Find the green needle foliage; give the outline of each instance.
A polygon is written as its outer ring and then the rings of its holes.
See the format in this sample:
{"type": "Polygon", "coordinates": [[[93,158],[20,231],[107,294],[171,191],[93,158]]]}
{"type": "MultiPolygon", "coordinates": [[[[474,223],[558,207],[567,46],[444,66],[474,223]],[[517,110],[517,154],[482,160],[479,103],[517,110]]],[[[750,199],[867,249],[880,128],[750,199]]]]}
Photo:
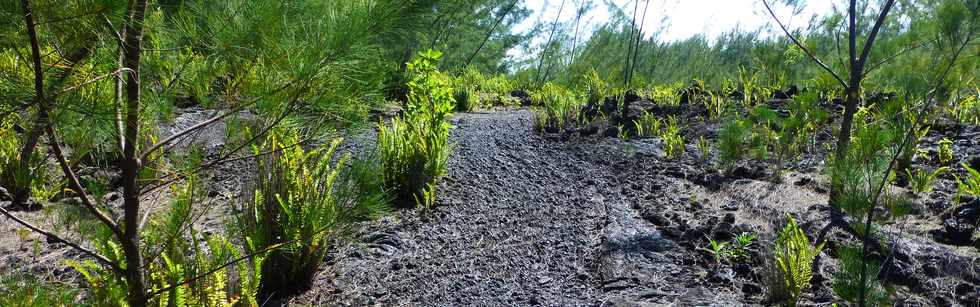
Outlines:
{"type": "Polygon", "coordinates": [[[719,153],[719,161],[723,168],[729,171],[748,153],[748,141],[751,135],[751,121],[741,119],[738,117],[734,117],[727,121],[718,132],[717,149],[719,153]]]}
{"type": "Polygon", "coordinates": [[[449,125],[446,121],[453,107],[452,89],[448,77],[437,71],[436,66],[441,56],[439,52],[429,50],[421,52],[409,64],[409,97],[404,118],[394,118],[387,126],[380,122],[377,147],[381,164],[381,173],[384,179],[384,186],[395,199],[395,205],[405,207],[420,205],[427,208],[433,206],[435,202],[436,181],[446,173],[446,164],[451,149],[449,142],[449,125]]]}
{"type": "Polygon", "coordinates": [[[822,249],[824,244],[812,245],[804,232],[797,224],[795,219],[790,216],[786,225],[777,237],[774,253],[777,278],[770,286],[770,294],[774,299],[783,300],[788,306],[796,306],[800,300],[803,290],[807,288],[813,275],[812,270],[813,261],[822,249]]]}
{"type": "MultiPolygon", "coordinates": [[[[862,257],[862,251],[860,246],[849,246],[838,246],[837,251],[839,258],[840,265],[838,273],[834,277],[832,281],[832,287],[835,293],[847,302],[857,307],[860,297],[861,278],[860,274],[862,266],[866,266],[869,272],[879,272],[881,267],[876,261],[862,257]]],[[[871,281],[865,287],[864,300],[867,306],[871,306],[888,305],[888,290],[881,282],[871,281]]],[[[870,279],[876,279],[873,273],[870,279]]]]}

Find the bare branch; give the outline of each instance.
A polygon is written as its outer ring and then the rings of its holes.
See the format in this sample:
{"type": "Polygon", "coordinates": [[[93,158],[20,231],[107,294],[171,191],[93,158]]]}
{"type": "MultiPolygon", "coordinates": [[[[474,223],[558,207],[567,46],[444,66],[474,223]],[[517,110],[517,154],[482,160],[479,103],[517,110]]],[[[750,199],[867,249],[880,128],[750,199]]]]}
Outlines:
{"type": "Polygon", "coordinates": [[[127,68],[121,68],[117,70],[94,78],[80,83],[63,89],[51,95],[49,98],[53,99],[53,98],[66,93],[77,89],[90,84],[94,83],[111,76],[116,76],[125,71],[132,71],[127,68]]]}
{"type": "Polygon", "coordinates": [[[65,157],[59,144],[53,127],[48,126],[46,130],[50,142],[50,146],[54,155],[66,178],[70,187],[77,192],[84,207],[101,222],[105,225],[115,234],[121,238],[122,230],[117,224],[95,206],[86,193],[77,176],[72,169],[71,166],[65,157]]]}
{"type": "Polygon", "coordinates": [[[863,50],[858,60],[861,65],[863,65],[870,53],[872,47],[877,35],[887,16],[892,7],[895,3],[895,0],[888,0],[885,4],[878,16],[874,25],[863,47],[863,50]]]}
{"type": "Polygon", "coordinates": [[[140,161],[145,161],[151,153],[176,140],[190,133],[208,126],[232,114],[240,112],[241,108],[236,108],[218,115],[180,131],[152,145],[140,155],[140,161]]]}
{"type": "Polygon", "coordinates": [[[101,263],[112,268],[115,272],[122,272],[122,269],[117,265],[105,257],[96,252],[83,247],[75,243],[69,241],[51,232],[42,229],[32,224],[17,217],[2,207],[0,207],[0,214],[1,214],[36,233],[38,233],[48,238],[56,243],[62,243],[78,251],[95,259],[101,263]]]}
{"type": "Polygon", "coordinates": [[[869,74],[873,71],[877,69],[898,57],[908,52],[928,45],[928,42],[925,42],[911,46],[893,54],[888,56],[877,62],[869,66],[866,66],[865,70],[862,75],[863,77],[869,74]]]}
{"type": "Polygon", "coordinates": [[[811,51],[802,44],[795,36],[791,34],[783,23],[777,17],[766,0],[762,0],[763,3],[770,14],[788,38],[790,38],[797,47],[801,48],[808,57],[819,65],[823,69],[832,75],[840,84],[842,86],[846,88],[848,84],[841,77],[822,61],[811,51]]]}

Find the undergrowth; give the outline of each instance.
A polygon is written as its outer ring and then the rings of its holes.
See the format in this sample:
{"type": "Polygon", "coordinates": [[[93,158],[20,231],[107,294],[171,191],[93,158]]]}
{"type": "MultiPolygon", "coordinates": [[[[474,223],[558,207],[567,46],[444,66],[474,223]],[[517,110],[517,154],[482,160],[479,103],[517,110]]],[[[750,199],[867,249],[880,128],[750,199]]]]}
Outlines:
{"type": "Polygon", "coordinates": [[[449,135],[449,125],[446,121],[453,108],[452,90],[448,78],[437,70],[436,65],[442,54],[432,50],[420,52],[409,64],[410,81],[408,82],[409,92],[404,118],[394,118],[387,126],[380,122],[377,146],[383,180],[385,189],[394,197],[395,205],[405,207],[419,205],[426,208],[433,207],[436,199],[436,181],[446,173],[446,163],[450,152],[449,135]]]}

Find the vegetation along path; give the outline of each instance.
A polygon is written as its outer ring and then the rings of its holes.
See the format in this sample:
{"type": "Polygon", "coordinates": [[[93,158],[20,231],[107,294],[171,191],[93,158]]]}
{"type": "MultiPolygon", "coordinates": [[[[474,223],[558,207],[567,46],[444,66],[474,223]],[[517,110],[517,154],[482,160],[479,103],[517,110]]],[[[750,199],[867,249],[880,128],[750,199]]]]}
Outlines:
{"type": "Polygon", "coordinates": [[[396,218],[383,220],[362,235],[362,240],[339,253],[336,263],[320,274],[315,289],[297,300],[313,303],[337,301],[357,305],[372,303],[395,304],[476,304],[483,303],[567,305],[594,304],[602,295],[603,277],[599,269],[608,235],[605,229],[613,222],[608,212],[621,209],[607,207],[600,182],[611,175],[608,168],[598,164],[586,155],[597,152],[572,149],[577,144],[545,140],[531,131],[530,114],[526,111],[509,111],[489,114],[479,113],[458,114],[453,121],[454,153],[450,160],[438,206],[428,212],[404,212],[396,218]]]}

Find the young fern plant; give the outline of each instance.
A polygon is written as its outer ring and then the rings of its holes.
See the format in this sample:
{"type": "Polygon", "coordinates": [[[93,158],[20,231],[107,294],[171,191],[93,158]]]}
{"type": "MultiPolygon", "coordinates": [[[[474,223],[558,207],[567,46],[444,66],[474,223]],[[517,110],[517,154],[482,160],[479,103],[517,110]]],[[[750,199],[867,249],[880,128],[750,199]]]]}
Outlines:
{"type": "Polygon", "coordinates": [[[676,158],[685,151],[685,145],[683,137],[680,133],[680,129],[676,119],[673,115],[667,118],[667,125],[661,134],[661,138],[664,144],[664,153],[667,158],[676,158]]]}
{"type": "Polygon", "coordinates": [[[797,224],[796,220],[790,216],[787,223],[777,238],[774,251],[775,280],[770,281],[769,289],[771,298],[777,300],[782,300],[787,306],[797,306],[804,290],[808,287],[813,275],[812,270],[813,261],[823,248],[823,243],[813,246],[804,232],[797,224]]]}
{"type": "Polygon", "coordinates": [[[905,169],[906,174],[909,179],[910,188],[917,193],[927,193],[932,191],[934,182],[937,177],[948,169],[948,167],[941,167],[931,171],[925,170],[923,169],[911,171],[910,169],[905,169]]]}
{"type": "Polygon", "coordinates": [[[959,176],[955,176],[957,183],[958,188],[957,197],[958,198],[963,195],[980,196],[980,171],[971,168],[968,164],[964,163],[962,165],[969,175],[964,178],[960,178],[959,176]]]}

